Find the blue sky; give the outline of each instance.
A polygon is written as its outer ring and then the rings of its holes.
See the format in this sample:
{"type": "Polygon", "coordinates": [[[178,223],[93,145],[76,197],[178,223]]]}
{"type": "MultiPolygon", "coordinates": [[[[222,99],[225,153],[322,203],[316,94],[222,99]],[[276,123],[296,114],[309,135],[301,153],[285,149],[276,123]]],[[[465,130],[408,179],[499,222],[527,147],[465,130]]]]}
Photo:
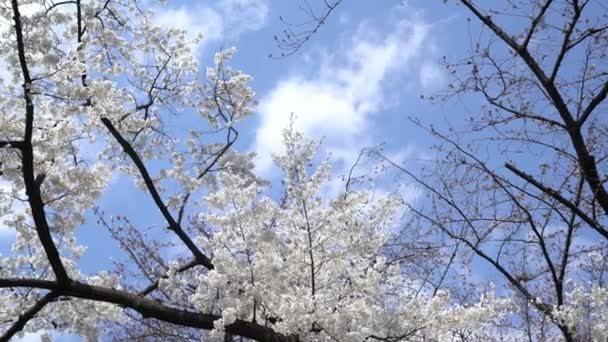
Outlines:
{"type": "MultiPolygon", "coordinates": [[[[292,112],[297,117],[295,127],[306,135],[324,140],[322,153],[331,153],[336,175],[344,174],[362,148],[383,144],[390,155],[399,161],[412,162],[425,157],[432,141],[425,132],[411,124],[407,117],[416,117],[440,127],[446,127],[446,122],[456,122],[465,115],[466,103],[431,104],[421,98],[422,94],[433,94],[447,85],[446,75],[439,63],[442,57],[455,58],[463,55],[468,44],[467,25],[477,25],[465,21],[465,12],[440,1],[409,1],[404,5],[395,0],[359,1],[345,1],[318,34],[296,54],[285,58],[271,59],[268,55],[280,53],[272,37],[285,29],[278,16],[293,23],[308,19],[299,8],[301,1],[257,0],[171,1],[165,6],[149,0],[148,4],[158,13],[155,18],[159,25],[172,26],[188,30],[192,37],[202,33],[203,39],[195,50],[202,66],[211,65],[213,53],[222,48],[236,46],[238,50],[233,66],[253,76],[253,87],[258,95],[259,107],[254,115],[238,126],[240,137],[236,149],[257,152],[257,171],[263,176],[276,181],[277,175],[270,161],[270,153],[279,152],[281,129],[286,126],[292,112]]],[[[125,215],[140,227],[162,227],[162,219],[148,196],[135,188],[131,179],[123,177],[114,180],[108,193],[100,200],[99,207],[109,215],[125,215]]],[[[79,241],[89,247],[81,262],[84,272],[93,272],[110,267],[112,258],[120,259],[122,254],[107,232],[92,219],[79,229],[79,241]]],[[[7,233],[0,231],[4,238],[0,244],[0,251],[6,252],[10,238],[7,233]]],[[[187,120],[174,125],[188,125],[187,120]]],[[[308,0],[313,4],[322,1],[308,0]]]]}

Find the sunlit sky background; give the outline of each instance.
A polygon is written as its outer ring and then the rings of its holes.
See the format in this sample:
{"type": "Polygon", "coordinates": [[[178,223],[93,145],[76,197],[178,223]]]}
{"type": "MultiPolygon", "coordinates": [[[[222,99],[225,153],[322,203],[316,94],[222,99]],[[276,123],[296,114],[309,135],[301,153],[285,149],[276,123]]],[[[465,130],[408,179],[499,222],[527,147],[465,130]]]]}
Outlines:
{"type": "MultiPolygon", "coordinates": [[[[286,28],[279,17],[295,24],[309,19],[301,9],[302,0],[258,0],[170,1],[166,6],[148,0],[148,6],[157,13],[155,19],[158,24],[186,29],[192,37],[200,33],[205,37],[195,50],[202,66],[211,65],[214,52],[235,45],[238,50],[233,66],[254,76],[253,87],[258,95],[259,107],[255,114],[237,127],[240,133],[237,149],[241,151],[256,151],[257,173],[276,182],[278,176],[270,158],[271,153],[279,152],[282,130],[288,124],[291,113],[296,116],[295,127],[306,135],[323,140],[323,153],[331,153],[335,174],[340,175],[346,172],[362,148],[384,144],[388,154],[397,161],[407,163],[427,156],[432,140],[407,118],[414,117],[444,129],[451,122],[458,123],[468,108],[475,110],[475,103],[454,102],[433,104],[420,98],[422,94],[431,95],[447,86],[447,78],[440,62],[442,55],[454,60],[465,55],[469,41],[468,31],[477,32],[476,22],[467,22],[467,13],[460,8],[440,1],[421,1],[371,0],[366,1],[346,0],[312,40],[294,55],[283,58],[269,58],[269,54],[280,54],[273,37],[286,28]]],[[[147,195],[136,190],[130,178],[118,178],[112,182],[113,189],[98,204],[109,215],[125,215],[142,227],[158,227],[163,221],[147,195]]],[[[104,228],[97,226],[94,219],[79,229],[80,242],[89,247],[81,262],[84,272],[92,272],[111,267],[111,260],[120,254],[118,247],[104,228]]],[[[10,233],[3,232],[0,249],[5,252],[10,243],[10,233]]],[[[74,336],[55,336],[61,341],[77,340],[74,336]]],[[[38,341],[38,335],[28,334],[24,340],[38,341]]],[[[315,0],[307,0],[314,6],[323,2],[315,0]]]]}

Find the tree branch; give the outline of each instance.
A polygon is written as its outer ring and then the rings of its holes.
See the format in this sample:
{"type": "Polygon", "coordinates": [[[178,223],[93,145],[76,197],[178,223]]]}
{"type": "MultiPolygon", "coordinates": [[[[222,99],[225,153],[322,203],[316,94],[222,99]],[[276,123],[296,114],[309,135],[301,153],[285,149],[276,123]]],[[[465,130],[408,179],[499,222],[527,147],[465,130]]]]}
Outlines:
{"type": "Polygon", "coordinates": [[[598,94],[592,99],[583,112],[581,116],[578,121],[578,125],[580,126],[584,124],[588,118],[600,103],[605,100],[608,95],[608,82],[606,82],[600,90],[598,94]]]}
{"type": "MultiPolygon", "coordinates": [[[[331,2],[324,0],[325,10],[322,14],[318,15],[308,2],[304,0],[305,8],[302,8],[311,19],[313,25],[307,30],[297,30],[295,31],[291,29],[294,25],[289,23],[280,16],[280,20],[288,27],[283,31],[283,37],[279,38],[276,34],[274,38],[279,49],[285,51],[280,53],[280,57],[285,57],[290,56],[298,52],[311,37],[318,33],[322,26],[336,9],[344,0],[333,0],[331,2]]],[[[275,57],[272,53],[271,58],[275,57]]]]}
{"type": "MultiPolygon", "coordinates": [[[[141,296],[146,296],[154,291],[159,287],[160,279],[158,279],[152,283],[144,289],[138,293],[141,296]]],[[[198,260],[193,260],[189,262],[178,268],[176,271],[177,274],[187,271],[201,264],[198,260]]],[[[165,275],[161,277],[161,279],[165,279],[169,276],[165,275]]]]}
{"type": "Polygon", "coordinates": [[[570,49],[570,38],[581,16],[584,6],[578,6],[577,1],[573,1],[572,5],[574,13],[568,26],[564,34],[562,46],[554,64],[551,74],[550,79],[552,83],[556,78],[563,61],[567,53],[570,49]]]}
{"type": "Polygon", "coordinates": [[[553,0],[547,0],[546,2],[541,9],[541,10],[537,16],[533,19],[531,26],[525,39],[522,45],[523,48],[527,48],[528,45],[537,27],[542,20],[546,12],[550,6],[552,4],[553,0]]]}
{"type": "MultiPolygon", "coordinates": [[[[50,290],[57,296],[65,296],[114,304],[131,309],[139,313],[145,318],[152,318],[165,322],[183,326],[208,330],[214,329],[214,322],[222,316],[194,312],[173,308],[162,304],[155,300],[146,299],[141,296],[118,290],[76,282],[60,285],[54,282],[34,279],[0,279],[0,288],[13,287],[19,287],[40,288],[50,290]]],[[[298,336],[284,336],[267,327],[242,320],[236,320],[235,322],[225,327],[225,331],[231,334],[265,342],[299,342],[298,336]]]]}
{"type": "Polygon", "coordinates": [[[510,163],[506,163],[505,167],[516,175],[532,185],[537,188],[545,194],[553,198],[559,202],[567,207],[575,213],[595,230],[603,236],[608,239],[608,230],[604,229],[600,224],[595,221],[586,214],[574,204],[572,202],[565,198],[558,192],[554,190],[549,187],[544,185],[535,179],[531,176],[520,170],[516,167],[510,163]]]}
{"type": "Polygon", "coordinates": [[[34,174],[34,157],[32,141],[34,114],[34,106],[31,92],[32,82],[27,63],[25,54],[24,39],[22,31],[21,18],[17,0],[12,0],[13,17],[14,21],[18,52],[18,56],[24,80],[23,89],[24,89],[23,96],[26,106],[26,118],[23,145],[21,149],[22,159],[22,172],[29,203],[38,236],[57,279],[61,283],[66,283],[70,281],[57,249],[52,239],[44,208],[44,204],[40,192],[40,184],[36,183],[36,178],[34,174]]]}
{"type": "Polygon", "coordinates": [[[49,292],[39,300],[28,310],[18,317],[18,319],[0,338],[0,342],[8,341],[16,334],[24,328],[28,321],[29,321],[35,317],[37,313],[41,311],[45,306],[58,296],[53,292],[49,292]]]}
{"type": "Polygon", "coordinates": [[[146,186],[156,205],[167,222],[170,230],[174,231],[177,235],[192,253],[197,260],[209,270],[215,269],[209,258],[201,252],[191,239],[185,232],[177,221],[173,217],[169,210],[162,200],[154,184],[154,183],[141,159],[128,141],[121,135],[108,118],[102,117],[101,120],[102,122],[121,146],[126,154],[129,156],[138,169],[144,181],[146,186]]]}
{"type": "Polygon", "coordinates": [[[492,21],[491,17],[483,14],[477,8],[470,0],[460,0],[481,22],[489,28],[502,40],[517,53],[519,57],[523,60],[545,90],[565,125],[571,141],[577,155],[578,161],[584,174],[588,184],[606,215],[608,215],[608,193],[602,184],[594,157],[590,154],[580,130],[580,125],[575,121],[570,112],[559,91],[551,79],[549,79],[543,70],[527,49],[521,46],[501,28],[492,21]]]}
{"type": "Polygon", "coordinates": [[[23,141],[19,141],[10,140],[6,141],[0,141],[0,148],[2,148],[6,147],[11,148],[22,149],[24,145],[23,141]]]}

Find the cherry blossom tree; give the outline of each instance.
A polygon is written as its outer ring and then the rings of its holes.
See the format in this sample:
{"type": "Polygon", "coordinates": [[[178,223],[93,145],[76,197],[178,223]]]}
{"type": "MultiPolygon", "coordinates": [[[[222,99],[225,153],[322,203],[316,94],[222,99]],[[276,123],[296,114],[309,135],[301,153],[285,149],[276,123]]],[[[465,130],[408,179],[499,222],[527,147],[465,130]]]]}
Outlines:
{"type": "Polygon", "coordinates": [[[518,318],[510,322],[511,328],[521,333],[521,339],[534,340],[599,341],[605,339],[608,333],[603,323],[607,307],[605,282],[606,232],[605,170],[606,150],[606,121],[602,114],[608,89],[607,69],[600,62],[606,58],[607,41],[606,8],[600,1],[510,1],[501,6],[484,7],[480,2],[464,1],[459,2],[486,30],[471,42],[472,49],[467,57],[458,62],[444,61],[453,80],[447,91],[431,100],[449,100],[479,96],[484,101],[481,109],[470,116],[468,123],[444,132],[427,125],[425,130],[440,141],[437,147],[439,163],[417,175],[405,170],[431,193],[432,210],[413,209],[421,218],[467,248],[474,255],[493,267],[503,279],[519,308],[515,310],[518,318]]]}
{"type": "MultiPolygon", "coordinates": [[[[483,1],[442,1],[462,12],[469,22],[470,49],[462,60],[454,60],[453,55],[443,60],[451,80],[446,91],[426,98],[435,101],[453,101],[471,108],[470,102],[483,104],[478,110],[470,110],[465,122],[452,122],[452,127],[446,129],[413,119],[425,132],[437,139],[436,158],[421,170],[415,170],[379,156],[407,176],[404,181],[416,181],[428,193],[428,201],[419,206],[407,205],[417,218],[453,242],[457,260],[466,267],[474,259],[493,269],[496,276],[502,280],[517,306],[513,317],[505,327],[519,340],[540,341],[602,341],[607,338],[606,261],[608,236],[607,141],[606,99],[608,94],[608,71],[606,61],[608,49],[608,9],[604,1],[585,0],[483,1]]],[[[318,1],[317,12],[308,15],[317,26],[297,32],[287,29],[278,39],[278,46],[286,56],[297,52],[319,29],[322,24],[346,2],[329,3],[318,1]]]]}
{"type": "Polygon", "coordinates": [[[468,247],[469,251],[493,267],[504,280],[515,298],[521,298],[517,312],[521,321],[512,323],[528,340],[604,340],[608,334],[602,321],[606,314],[605,280],[608,203],[606,199],[606,121],[604,115],[608,90],[608,71],[604,62],[608,46],[607,7],[600,1],[507,1],[503,4],[490,6],[474,1],[457,1],[484,30],[471,42],[469,55],[461,61],[444,61],[452,80],[448,90],[433,100],[479,97],[484,101],[481,109],[470,115],[468,123],[443,132],[427,126],[427,131],[441,141],[437,147],[441,160],[431,173],[424,172],[415,176],[432,194],[433,210],[417,211],[432,226],[468,247]]]}
{"type": "MultiPolygon", "coordinates": [[[[323,188],[331,180],[330,161],[317,162],[317,142],[306,139],[290,128],[283,133],[285,150],[274,159],[284,176],[280,199],[270,195],[267,182],[254,175],[253,155],[233,150],[239,121],[255,112],[255,94],[248,84],[252,77],[228,66],[235,49],[219,52],[203,78],[191,50],[192,43],[183,31],[154,26],[151,14],[135,0],[75,1],[9,0],[0,2],[0,15],[5,26],[0,42],[8,73],[2,83],[0,133],[1,212],[4,227],[16,235],[10,255],[0,256],[0,340],[6,341],[22,332],[60,331],[77,334],[84,339],[217,340],[248,339],[262,341],[454,340],[465,331],[471,336],[484,336],[511,302],[486,293],[466,303],[453,300],[447,291],[437,288],[430,291],[397,259],[390,259],[386,244],[393,240],[402,204],[393,195],[353,186],[331,198],[323,188]],[[112,177],[130,177],[148,196],[161,218],[165,233],[149,234],[121,214],[107,215],[98,203],[101,196],[113,188],[112,177]],[[128,257],[115,268],[88,274],[79,269],[79,259],[87,249],[76,240],[76,230],[84,224],[106,227],[128,257]],[[183,138],[173,135],[168,123],[181,118],[198,121],[183,138]],[[160,252],[169,245],[177,245],[188,254],[176,257],[160,252]]],[[[585,300],[584,295],[573,294],[573,301],[585,300]]],[[[564,311],[563,316],[578,314],[573,311],[564,311]]]]}

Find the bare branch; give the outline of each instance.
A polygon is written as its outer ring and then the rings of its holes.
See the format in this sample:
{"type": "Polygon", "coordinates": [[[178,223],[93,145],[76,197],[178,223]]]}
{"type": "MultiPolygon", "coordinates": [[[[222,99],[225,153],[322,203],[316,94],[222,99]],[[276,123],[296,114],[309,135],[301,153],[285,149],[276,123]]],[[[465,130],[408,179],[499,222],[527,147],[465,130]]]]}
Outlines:
{"type": "Polygon", "coordinates": [[[506,163],[505,166],[506,168],[518,176],[534,186],[540,190],[545,194],[555,199],[570,209],[575,213],[595,230],[603,236],[608,239],[608,231],[604,228],[597,222],[591,218],[580,209],[574,204],[570,201],[562,196],[559,192],[554,190],[549,187],[544,185],[536,180],[531,176],[520,170],[510,163],[506,163]]]}
{"type": "MultiPolygon", "coordinates": [[[[304,0],[305,6],[302,8],[306,15],[310,17],[311,23],[297,25],[291,24],[286,21],[281,17],[280,19],[286,27],[281,37],[275,35],[274,38],[280,50],[282,50],[279,57],[285,57],[290,56],[298,52],[321,28],[336,9],[345,0],[324,0],[324,10],[322,14],[317,14],[316,12],[308,2],[308,0],[304,0]],[[304,29],[300,28],[304,25],[304,29]]],[[[271,54],[270,57],[276,57],[271,54]]]]}

